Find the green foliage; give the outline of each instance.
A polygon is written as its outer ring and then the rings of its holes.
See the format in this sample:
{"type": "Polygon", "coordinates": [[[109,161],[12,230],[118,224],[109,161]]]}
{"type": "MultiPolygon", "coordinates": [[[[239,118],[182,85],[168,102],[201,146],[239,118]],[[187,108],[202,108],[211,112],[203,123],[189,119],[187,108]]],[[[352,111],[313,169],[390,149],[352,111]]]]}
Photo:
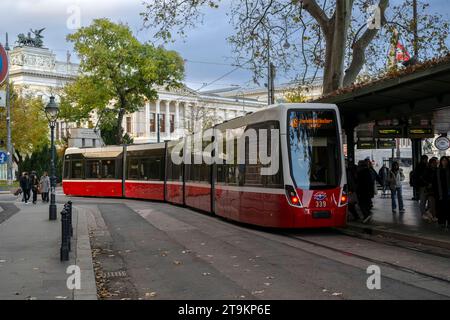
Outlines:
{"type": "MultiPolygon", "coordinates": [[[[28,95],[25,95],[15,89],[11,83],[10,87],[11,103],[11,131],[12,143],[17,156],[15,160],[18,164],[21,162],[23,156],[32,152],[37,148],[39,148],[48,143],[48,133],[49,131],[48,122],[45,116],[44,108],[44,104],[42,100],[28,95]]],[[[0,112],[0,117],[2,120],[0,126],[0,139],[6,141],[7,134],[6,125],[6,111],[3,107],[0,112]]]]}
{"type": "MultiPolygon", "coordinates": [[[[36,149],[31,155],[26,155],[25,159],[19,164],[19,177],[22,172],[27,172],[36,171],[38,176],[40,176],[45,172],[51,173],[51,149],[49,144],[46,144],[36,149]]],[[[61,181],[62,173],[63,157],[61,153],[57,152],[55,155],[55,160],[56,173],[57,181],[61,181]]]]}
{"type": "MultiPolygon", "coordinates": [[[[184,61],[175,51],[168,51],[161,47],[155,47],[149,43],[142,44],[136,39],[127,25],[114,23],[106,19],[96,19],[90,26],[82,28],[73,34],[68,35],[67,40],[73,43],[75,50],[80,58],[80,67],[82,74],[75,82],[65,87],[61,107],[61,116],[68,121],[80,123],[89,119],[94,112],[99,115],[107,111],[108,119],[100,118],[106,122],[111,122],[111,116],[115,123],[115,137],[111,137],[113,144],[119,144],[123,142],[123,129],[121,125],[124,115],[135,112],[144,105],[146,99],[154,101],[157,97],[157,86],[164,86],[168,89],[179,86],[184,76],[184,61]]],[[[111,129],[111,123],[106,123],[99,126],[111,129]]]]}

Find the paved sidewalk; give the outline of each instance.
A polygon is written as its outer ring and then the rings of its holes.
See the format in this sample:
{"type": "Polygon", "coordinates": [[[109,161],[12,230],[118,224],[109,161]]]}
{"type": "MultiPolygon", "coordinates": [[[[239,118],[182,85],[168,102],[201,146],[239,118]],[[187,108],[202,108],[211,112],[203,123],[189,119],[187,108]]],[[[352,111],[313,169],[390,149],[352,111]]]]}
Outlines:
{"type": "Polygon", "coordinates": [[[83,213],[77,213],[77,209],[73,210],[73,218],[74,236],[72,240],[72,251],[68,262],[60,262],[61,225],[60,214],[63,205],[58,205],[58,221],[48,221],[48,204],[39,203],[35,205],[31,204],[26,205],[19,201],[0,202],[0,217],[0,300],[16,300],[91,299],[96,298],[89,241],[85,244],[88,237],[86,218],[83,213]],[[66,283],[69,276],[66,272],[67,266],[79,264],[81,269],[81,280],[82,290],[69,290],[66,283]]]}
{"type": "Polygon", "coordinates": [[[406,213],[402,214],[398,213],[392,214],[390,194],[383,199],[380,192],[374,199],[373,219],[370,223],[366,224],[358,222],[348,222],[348,230],[357,232],[383,236],[401,240],[448,249],[450,249],[450,231],[442,228],[435,222],[430,222],[423,220],[419,208],[419,202],[412,200],[412,189],[408,186],[404,186],[403,195],[406,213]]]}

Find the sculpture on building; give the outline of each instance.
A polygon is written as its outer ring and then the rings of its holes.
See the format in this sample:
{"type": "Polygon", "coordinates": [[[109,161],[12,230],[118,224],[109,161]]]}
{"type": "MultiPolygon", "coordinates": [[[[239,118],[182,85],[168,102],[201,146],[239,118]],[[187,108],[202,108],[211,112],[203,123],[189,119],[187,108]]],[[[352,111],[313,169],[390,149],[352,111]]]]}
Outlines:
{"type": "Polygon", "coordinates": [[[43,40],[42,32],[46,29],[45,28],[38,30],[39,29],[33,30],[31,29],[26,36],[22,33],[18,35],[18,39],[17,42],[18,46],[26,46],[30,47],[43,48],[43,40]],[[34,37],[31,36],[31,33],[33,33],[34,37]]]}

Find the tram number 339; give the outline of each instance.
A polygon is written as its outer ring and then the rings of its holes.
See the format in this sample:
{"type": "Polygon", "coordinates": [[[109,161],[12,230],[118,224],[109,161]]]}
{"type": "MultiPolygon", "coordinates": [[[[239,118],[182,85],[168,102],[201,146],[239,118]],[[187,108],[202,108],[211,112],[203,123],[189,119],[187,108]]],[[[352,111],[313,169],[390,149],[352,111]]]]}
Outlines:
{"type": "Polygon", "coordinates": [[[316,201],[315,204],[316,207],[319,208],[323,208],[327,207],[327,201],[316,201]]]}

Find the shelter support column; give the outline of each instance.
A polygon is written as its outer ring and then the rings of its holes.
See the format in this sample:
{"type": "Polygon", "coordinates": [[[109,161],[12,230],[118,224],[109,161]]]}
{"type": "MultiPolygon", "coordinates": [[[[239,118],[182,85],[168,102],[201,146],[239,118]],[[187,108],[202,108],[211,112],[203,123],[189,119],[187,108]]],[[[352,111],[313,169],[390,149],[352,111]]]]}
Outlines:
{"type": "MultiPolygon", "coordinates": [[[[411,139],[412,143],[411,142],[412,150],[412,161],[413,171],[416,170],[417,166],[420,162],[420,159],[422,155],[422,139],[411,139]]],[[[419,199],[419,191],[415,186],[413,189],[413,196],[415,200],[419,199]]]]}
{"type": "Polygon", "coordinates": [[[357,126],[355,122],[351,121],[347,121],[347,122],[344,126],[344,130],[346,135],[347,145],[347,155],[348,163],[351,164],[355,164],[355,140],[354,135],[356,126],[357,126]]]}

